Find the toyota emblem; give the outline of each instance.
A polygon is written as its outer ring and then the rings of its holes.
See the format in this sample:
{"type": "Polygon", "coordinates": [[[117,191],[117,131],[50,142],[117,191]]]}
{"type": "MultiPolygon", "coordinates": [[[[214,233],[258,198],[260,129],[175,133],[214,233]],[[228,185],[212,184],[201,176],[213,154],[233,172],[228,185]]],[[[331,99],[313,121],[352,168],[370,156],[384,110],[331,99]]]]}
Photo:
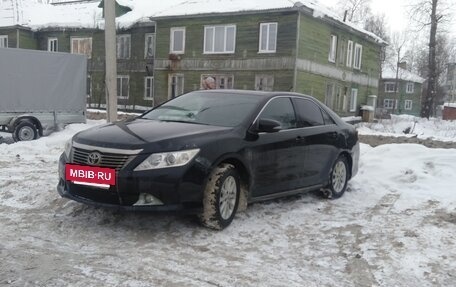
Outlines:
{"type": "Polygon", "coordinates": [[[88,155],[87,163],[91,165],[96,165],[100,164],[101,160],[101,154],[98,152],[93,152],[88,155]]]}

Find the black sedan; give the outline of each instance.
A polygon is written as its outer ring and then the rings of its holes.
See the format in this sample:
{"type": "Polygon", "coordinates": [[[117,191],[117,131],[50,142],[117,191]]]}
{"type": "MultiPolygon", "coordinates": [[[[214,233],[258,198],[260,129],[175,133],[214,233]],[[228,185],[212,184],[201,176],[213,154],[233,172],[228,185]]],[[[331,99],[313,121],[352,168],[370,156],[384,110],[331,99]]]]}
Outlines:
{"type": "Polygon", "coordinates": [[[245,209],[249,203],[320,189],[326,197],[338,198],[345,192],[348,180],[357,174],[359,154],[358,136],[354,127],[344,122],[333,112],[314,98],[300,94],[284,92],[263,92],[224,90],[208,90],[191,92],[171,100],[145,113],[134,120],[98,126],[76,134],[67,144],[59,162],[59,173],[60,179],[57,189],[61,196],[91,205],[137,210],[172,210],[183,209],[197,213],[203,225],[217,229],[222,229],[230,224],[237,211],[245,209]]]}

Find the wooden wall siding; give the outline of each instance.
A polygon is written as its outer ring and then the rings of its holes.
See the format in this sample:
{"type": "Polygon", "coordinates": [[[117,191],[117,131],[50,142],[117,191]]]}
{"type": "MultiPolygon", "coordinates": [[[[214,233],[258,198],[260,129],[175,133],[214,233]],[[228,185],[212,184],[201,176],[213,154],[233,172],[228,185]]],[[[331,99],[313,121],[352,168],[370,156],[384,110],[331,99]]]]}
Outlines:
{"type": "MultiPolygon", "coordinates": [[[[336,79],[302,71],[297,71],[297,81],[296,90],[297,92],[313,96],[320,101],[324,103],[325,101],[326,87],[328,83],[334,84],[335,88],[347,88],[347,107],[348,107],[351,90],[353,88],[358,89],[357,104],[358,110],[361,105],[367,103],[367,96],[372,94],[376,94],[376,91],[373,92],[371,87],[365,85],[361,85],[349,82],[337,80],[336,79]]],[[[333,109],[341,116],[346,116],[356,114],[360,111],[352,112],[339,110],[336,108],[333,109]]]]}
{"type": "Polygon", "coordinates": [[[198,59],[188,59],[173,61],[169,60],[157,59],[154,64],[156,70],[182,71],[189,70],[198,70],[202,71],[207,70],[221,70],[225,71],[238,70],[249,70],[253,71],[260,70],[292,70],[295,66],[295,59],[291,57],[277,57],[275,58],[265,58],[243,59],[208,59],[204,58],[198,59]]]}
{"type": "MultiPolygon", "coordinates": [[[[200,89],[201,74],[225,74],[234,76],[233,83],[233,89],[255,90],[255,75],[260,74],[274,75],[274,90],[279,91],[290,91],[293,85],[293,70],[281,71],[274,70],[252,71],[239,70],[235,71],[230,71],[207,70],[203,71],[180,71],[175,73],[184,75],[184,93],[185,93],[200,89]]],[[[171,73],[169,71],[161,70],[155,70],[155,100],[157,104],[168,100],[168,77],[171,73]]]]}
{"type": "Polygon", "coordinates": [[[294,56],[296,47],[296,31],[297,12],[280,12],[275,13],[263,13],[247,15],[212,17],[201,17],[176,19],[178,18],[157,20],[157,35],[156,58],[161,59],[168,59],[170,40],[170,27],[186,27],[186,33],[185,54],[180,56],[183,59],[193,58],[198,59],[203,57],[207,59],[214,59],[265,58],[287,56],[294,56]],[[204,30],[204,25],[223,25],[225,24],[236,24],[236,45],[234,54],[213,54],[207,55],[203,54],[204,30]],[[277,53],[263,54],[258,54],[259,32],[259,24],[265,22],[278,22],[278,30],[277,53]]]}
{"type": "Polygon", "coordinates": [[[361,85],[365,85],[370,86],[376,89],[378,86],[378,77],[372,77],[371,75],[362,73],[358,73],[328,65],[320,64],[310,60],[302,59],[297,59],[297,70],[307,72],[331,78],[345,82],[354,83],[361,85]]]}
{"type": "Polygon", "coordinates": [[[0,28],[0,35],[7,35],[8,37],[8,47],[12,48],[16,48],[17,42],[17,29],[13,28],[0,28]]]}
{"type": "Polygon", "coordinates": [[[367,74],[374,78],[378,79],[380,74],[380,63],[379,59],[380,53],[380,46],[371,42],[358,35],[345,30],[333,24],[327,23],[320,19],[301,13],[300,19],[298,53],[298,58],[305,59],[321,64],[339,68],[346,71],[350,71],[354,73],[367,74]],[[346,66],[347,46],[348,40],[358,43],[363,46],[361,70],[354,69],[346,66]],[[330,42],[330,36],[333,34],[338,36],[336,59],[335,63],[329,62],[328,58],[330,42]]]}

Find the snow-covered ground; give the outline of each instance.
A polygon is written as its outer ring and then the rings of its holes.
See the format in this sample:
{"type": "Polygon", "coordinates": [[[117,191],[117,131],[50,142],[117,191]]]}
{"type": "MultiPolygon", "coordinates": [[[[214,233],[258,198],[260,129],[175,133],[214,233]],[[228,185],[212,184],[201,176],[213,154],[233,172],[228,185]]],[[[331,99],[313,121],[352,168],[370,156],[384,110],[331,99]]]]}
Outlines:
{"type": "Polygon", "coordinates": [[[62,131],[35,141],[0,145],[0,286],[265,286],[456,286],[456,191],[453,177],[456,170],[456,149],[429,149],[420,145],[404,144],[381,145],[375,148],[361,144],[360,172],[350,183],[348,192],[339,200],[324,200],[314,193],[249,206],[247,211],[238,215],[230,227],[220,232],[213,231],[200,227],[192,217],[184,215],[118,212],[90,207],[61,198],[56,191],[58,158],[67,139],[77,131],[99,124],[104,121],[90,121],[86,124],[71,125],[62,131]]]}
{"type": "Polygon", "coordinates": [[[452,141],[456,142],[456,121],[446,121],[441,119],[435,118],[426,119],[407,115],[392,115],[390,119],[385,119],[381,120],[377,123],[360,123],[356,125],[360,134],[365,135],[369,135],[398,136],[417,137],[421,139],[432,139],[442,141],[452,141]],[[408,133],[404,133],[407,129],[408,133]]]}

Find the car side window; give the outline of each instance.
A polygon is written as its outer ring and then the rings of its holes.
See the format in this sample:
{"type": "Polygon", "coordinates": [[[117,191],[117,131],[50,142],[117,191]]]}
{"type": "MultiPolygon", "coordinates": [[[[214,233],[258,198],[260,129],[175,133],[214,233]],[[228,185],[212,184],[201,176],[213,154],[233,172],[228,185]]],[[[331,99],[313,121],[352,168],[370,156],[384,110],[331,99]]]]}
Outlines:
{"type": "Polygon", "coordinates": [[[322,110],[322,112],[324,120],[325,125],[331,125],[335,124],[335,122],[332,118],[326,111],[322,110]]]}
{"type": "Polygon", "coordinates": [[[296,106],[298,117],[298,127],[308,127],[324,125],[325,123],[323,118],[321,109],[316,104],[309,100],[303,99],[293,99],[296,106]]]}
{"type": "Polygon", "coordinates": [[[284,98],[276,98],[270,101],[260,115],[260,118],[265,119],[269,119],[277,121],[281,123],[281,129],[289,129],[297,127],[297,122],[295,112],[292,104],[290,98],[282,97],[284,98]]]}

